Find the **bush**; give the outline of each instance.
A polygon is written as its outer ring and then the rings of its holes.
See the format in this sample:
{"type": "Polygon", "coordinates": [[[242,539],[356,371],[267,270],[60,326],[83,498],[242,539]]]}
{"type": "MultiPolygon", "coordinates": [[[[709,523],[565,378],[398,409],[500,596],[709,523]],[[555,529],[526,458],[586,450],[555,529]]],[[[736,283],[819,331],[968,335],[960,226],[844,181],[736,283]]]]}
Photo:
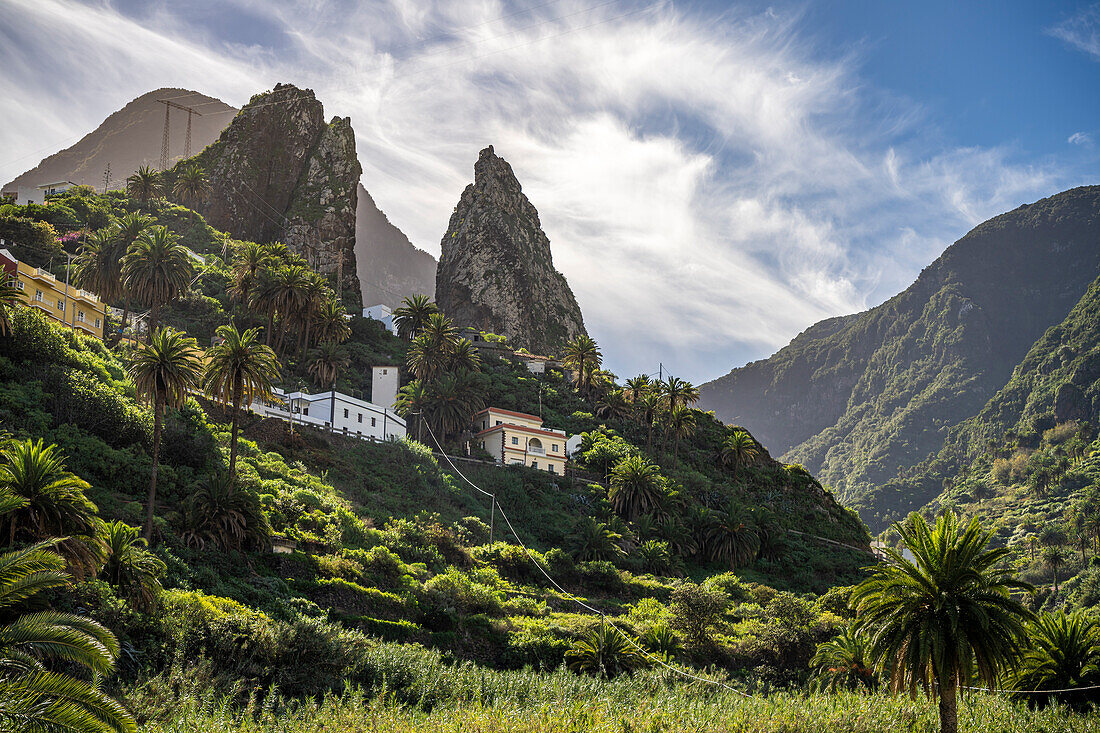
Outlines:
{"type": "Polygon", "coordinates": [[[701,646],[709,644],[711,639],[711,632],[719,623],[724,612],[729,604],[729,597],[721,590],[709,589],[690,582],[681,582],[673,588],[670,609],[671,617],[670,624],[673,629],[681,632],[692,645],[701,646]]]}
{"type": "Polygon", "coordinates": [[[503,615],[504,608],[502,595],[491,586],[476,582],[460,570],[452,568],[446,572],[431,579],[425,584],[423,606],[433,612],[470,614],[503,615]]]}

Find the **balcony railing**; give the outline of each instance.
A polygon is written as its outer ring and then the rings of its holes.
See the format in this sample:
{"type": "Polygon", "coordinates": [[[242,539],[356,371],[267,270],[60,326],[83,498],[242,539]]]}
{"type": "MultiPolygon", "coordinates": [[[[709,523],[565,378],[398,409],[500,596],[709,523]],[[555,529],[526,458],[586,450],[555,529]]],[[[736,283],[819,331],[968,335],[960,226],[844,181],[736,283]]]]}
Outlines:
{"type": "Polygon", "coordinates": [[[545,449],[541,447],[528,446],[527,452],[532,455],[546,455],[545,449]]]}

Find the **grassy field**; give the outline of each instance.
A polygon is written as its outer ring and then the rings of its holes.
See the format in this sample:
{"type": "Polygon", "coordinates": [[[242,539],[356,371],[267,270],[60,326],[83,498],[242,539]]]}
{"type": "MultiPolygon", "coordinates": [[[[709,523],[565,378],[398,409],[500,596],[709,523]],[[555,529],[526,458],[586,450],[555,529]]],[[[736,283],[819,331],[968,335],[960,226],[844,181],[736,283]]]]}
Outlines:
{"type": "MultiPolygon", "coordinates": [[[[735,731],[739,733],[868,733],[882,731],[937,732],[936,706],[930,701],[880,695],[780,693],[750,698],[703,683],[681,684],[653,671],[609,682],[567,673],[497,672],[462,666],[442,668],[410,688],[400,683],[392,690],[385,685],[370,692],[355,691],[314,701],[285,701],[275,693],[244,694],[237,688],[216,696],[201,673],[175,671],[135,691],[130,700],[149,717],[143,728],[147,733],[178,733],[198,731],[217,733],[320,733],[324,731],[369,731],[462,733],[594,731],[600,733],[701,733],[735,731]]],[[[959,713],[960,730],[988,733],[1086,732],[1100,729],[1100,714],[1078,714],[1056,706],[1037,711],[999,695],[975,694],[963,697],[959,713]]]]}

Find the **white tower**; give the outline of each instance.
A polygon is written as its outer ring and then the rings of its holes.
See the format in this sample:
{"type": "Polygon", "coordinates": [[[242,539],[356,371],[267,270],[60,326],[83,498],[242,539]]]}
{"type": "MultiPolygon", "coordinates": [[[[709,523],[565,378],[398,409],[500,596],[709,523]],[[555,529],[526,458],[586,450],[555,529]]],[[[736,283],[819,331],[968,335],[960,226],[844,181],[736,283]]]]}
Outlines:
{"type": "Polygon", "coordinates": [[[398,392],[400,379],[398,366],[372,366],[372,390],[371,401],[375,404],[388,409],[393,408],[398,392]]]}

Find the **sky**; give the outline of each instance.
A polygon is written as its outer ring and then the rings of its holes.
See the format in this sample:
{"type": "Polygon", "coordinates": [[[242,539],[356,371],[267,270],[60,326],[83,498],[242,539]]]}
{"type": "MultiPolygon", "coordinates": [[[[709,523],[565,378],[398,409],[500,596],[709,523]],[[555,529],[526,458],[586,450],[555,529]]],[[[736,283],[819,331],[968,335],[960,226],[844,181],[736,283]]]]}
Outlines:
{"type": "Polygon", "coordinates": [[[66,147],[133,98],[158,87],[181,86],[239,105],[280,81],[314,89],[329,115],[351,116],[365,185],[382,210],[418,246],[434,254],[480,149],[490,144],[511,163],[551,242],[555,266],[566,275],[608,366],[622,377],[659,368],[699,383],[772,353],[821,318],[865,310],[903,290],[948,245],[991,216],[1077,185],[1100,183],[1100,3],[828,0],[768,3],[673,2],[666,0],[443,0],[346,0],[120,0],[113,2],[0,0],[0,180],[10,180],[49,154],[66,147]]]}

